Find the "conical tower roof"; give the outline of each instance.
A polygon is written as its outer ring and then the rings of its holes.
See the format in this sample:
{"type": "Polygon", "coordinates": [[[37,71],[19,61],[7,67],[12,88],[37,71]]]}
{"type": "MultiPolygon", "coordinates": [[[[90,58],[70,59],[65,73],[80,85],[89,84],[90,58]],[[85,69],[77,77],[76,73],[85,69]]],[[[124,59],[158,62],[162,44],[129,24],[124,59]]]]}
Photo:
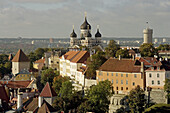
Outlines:
{"type": "Polygon", "coordinates": [[[20,49],[19,49],[17,53],[12,60],[12,62],[29,62],[30,61],[23,51],[20,49]]]}
{"type": "Polygon", "coordinates": [[[53,97],[58,95],[56,93],[52,87],[51,88],[48,82],[47,82],[42,91],[40,95],[40,97],[53,97]]]}

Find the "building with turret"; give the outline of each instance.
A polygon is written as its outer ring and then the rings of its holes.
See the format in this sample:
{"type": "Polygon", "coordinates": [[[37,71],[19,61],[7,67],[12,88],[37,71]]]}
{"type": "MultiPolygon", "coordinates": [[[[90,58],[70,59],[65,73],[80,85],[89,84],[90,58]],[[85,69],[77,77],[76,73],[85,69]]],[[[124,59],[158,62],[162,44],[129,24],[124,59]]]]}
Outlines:
{"type": "Polygon", "coordinates": [[[142,43],[152,43],[152,39],[153,29],[150,29],[149,27],[143,30],[143,34],[144,42],[142,43]]]}
{"type": "Polygon", "coordinates": [[[70,35],[70,48],[72,48],[80,46],[92,47],[94,46],[101,45],[101,40],[102,36],[100,32],[99,31],[99,27],[97,27],[97,31],[95,35],[95,38],[92,38],[91,30],[91,26],[88,22],[86,17],[85,15],[85,19],[84,23],[80,26],[80,33],[81,31],[80,35],[80,38],[77,38],[77,35],[74,30],[74,26],[73,29],[73,31],[70,35]]]}
{"type": "Polygon", "coordinates": [[[15,75],[18,73],[22,72],[23,71],[29,71],[30,65],[30,60],[29,59],[21,49],[19,49],[17,53],[12,60],[12,74],[15,75]]]}

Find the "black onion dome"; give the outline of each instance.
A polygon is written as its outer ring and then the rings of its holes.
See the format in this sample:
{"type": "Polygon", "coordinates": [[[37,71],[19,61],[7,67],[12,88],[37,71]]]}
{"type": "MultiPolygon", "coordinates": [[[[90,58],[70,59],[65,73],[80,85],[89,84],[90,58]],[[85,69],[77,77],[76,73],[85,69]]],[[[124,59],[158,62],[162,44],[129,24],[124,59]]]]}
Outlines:
{"type": "Polygon", "coordinates": [[[74,31],[74,28],[73,31],[70,35],[70,37],[77,37],[77,35],[74,31]]]}
{"type": "Polygon", "coordinates": [[[97,34],[96,32],[95,37],[101,37],[101,32],[100,34],[99,29],[97,29],[97,34]]]}
{"type": "Polygon", "coordinates": [[[88,31],[86,35],[85,33],[85,37],[92,37],[92,36],[89,30],[88,31]]]}
{"type": "Polygon", "coordinates": [[[90,30],[91,29],[91,25],[87,22],[87,20],[85,16],[85,21],[84,22],[80,27],[80,29],[88,29],[88,25],[90,30]]]}

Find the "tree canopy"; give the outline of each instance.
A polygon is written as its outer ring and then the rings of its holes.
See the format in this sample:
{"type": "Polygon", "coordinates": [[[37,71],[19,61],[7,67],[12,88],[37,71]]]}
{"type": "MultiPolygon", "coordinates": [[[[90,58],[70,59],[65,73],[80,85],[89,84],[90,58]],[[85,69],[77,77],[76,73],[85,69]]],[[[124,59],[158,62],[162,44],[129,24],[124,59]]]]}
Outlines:
{"type": "Polygon", "coordinates": [[[111,97],[112,93],[111,88],[112,90],[112,85],[110,81],[106,80],[107,81],[100,81],[99,84],[96,85],[91,87],[87,93],[86,98],[85,96],[86,100],[86,101],[81,104],[78,109],[78,112],[90,112],[103,113],[108,112],[109,108],[109,106],[110,102],[109,97],[111,97]]]}
{"type": "Polygon", "coordinates": [[[146,103],[146,101],[144,91],[139,87],[141,86],[137,86],[136,88],[131,90],[129,95],[128,96],[128,100],[129,106],[131,110],[132,113],[133,113],[137,112],[142,113],[143,109],[144,111],[144,107],[146,103]]]}
{"type": "Polygon", "coordinates": [[[115,57],[116,56],[116,52],[120,49],[120,45],[116,44],[116,42],[114,40],[110,40],[109,44],[107,45],[109,46],[105,48],[106,54],[106,55],[109,59],[111,57],[115,57]]]}
{"type": "Polygon", "coordinates": [[[160,44],[158,48],[156,49],[159,50],[170,50],[170,45],[168,44],[160,44]]]}
{"type": "Polygon", "coordinates": [[[152,56],[157,55],[157,51],[152,43],[147,44],[149,43],[145,43],[141,45],[139,49],[140,52],[142,57],[154,57],[152,56]]]}
{"type": "Polygon", "coordinates": [[[127,49],[120,49],[116,52],[116,56],[118,59],[119,55],[123,58],[129,58],[129,54],[127,49]]]}
{"type": "Polygon", "coordinates": [[[46,82],[50,82],[49,83],[52,87],[53,79],[53,78],[59,75],[59,72],[55,72],[55,70],[54,70],[50,68],[50,69],[43,70],[41,76],[41,82],[44,86],[46,83],[46,82]]]}
{"type": "Polygon", "coordinates": [[[87,67],[88,67],[86,75],[87,77],[92,78],[96,76],[96,71],[106,60],[105,56],[103,55],[105,55],[104,52],[98,51],[97,53],[93,55],[89,58],[88,57],[87,63],[87,67]]]}

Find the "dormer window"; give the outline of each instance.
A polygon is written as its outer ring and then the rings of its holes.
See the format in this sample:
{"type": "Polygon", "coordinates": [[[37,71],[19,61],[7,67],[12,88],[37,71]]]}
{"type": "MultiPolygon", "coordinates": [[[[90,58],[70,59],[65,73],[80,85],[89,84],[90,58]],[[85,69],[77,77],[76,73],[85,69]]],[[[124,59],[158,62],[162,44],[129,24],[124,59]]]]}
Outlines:
{"type": "Polygon", "coordinates": [[[157,69],[160,70],[160,67],[158,65],[157,69]]]}
{"type": "Polygon", "coordinates": [[[151,67],[152,70],[154,70],[154,67],[151,67]]]}

